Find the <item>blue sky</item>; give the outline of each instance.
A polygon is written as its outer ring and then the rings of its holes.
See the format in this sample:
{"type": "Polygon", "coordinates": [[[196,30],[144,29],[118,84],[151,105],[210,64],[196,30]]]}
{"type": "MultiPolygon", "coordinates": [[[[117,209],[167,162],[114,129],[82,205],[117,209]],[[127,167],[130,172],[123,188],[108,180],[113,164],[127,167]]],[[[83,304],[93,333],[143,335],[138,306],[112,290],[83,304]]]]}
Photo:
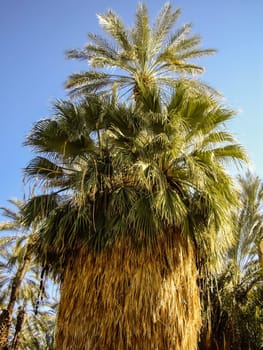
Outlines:
{"type": "MultiPolygon", "coordinates": [[[[102,13],[111,8],[120,15],[128,25],[132,25],[137,1],[114,0],[110,1],[102,0],[92,1],[86,0],[0,0],[0,41],[1,45],[0,72],[1,81],[0,90],[1,111],[0,144],[1,169],[0,176],[0,206],[5,205],[8,198],[21,198],[25,188],[22,181],[22,169],[33,155],[21,144],[33,123],[51,113],[51,105],[54,99],[66,97],[63,85],[68,75],[83,68],[78,62],[67,61],[64,54],[66,49],[82,47],[85,42],[87,32],[99,33],[96,13],[102,13]]],[[[263,179],[263,161],[262,157],[263,139],[263,6],[263,0],[222,0],[218,1],[204,0],[172,1],[173,7],[182,7],[182,15],[178,24],[193,22],[193,32],[201,34],[204,46],[218,49],[217,55],[203,59],[199,62],[206,67],[206,72],[202,79],[224,94],[227,105],[240,111],[236,119],[231,122],[230,128],[247,150],[256,173],[263,179]]],[[[151,17],[155,17],[164,2],[159,0],[144,1],[148,6],[151,17]]]]}

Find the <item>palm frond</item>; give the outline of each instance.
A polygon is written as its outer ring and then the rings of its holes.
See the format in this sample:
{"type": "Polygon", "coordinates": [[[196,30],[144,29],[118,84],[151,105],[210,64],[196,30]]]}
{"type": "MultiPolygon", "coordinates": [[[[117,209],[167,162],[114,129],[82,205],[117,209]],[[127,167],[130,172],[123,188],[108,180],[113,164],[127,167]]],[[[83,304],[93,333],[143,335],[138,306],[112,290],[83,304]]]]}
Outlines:
{"type": "Polygon", "coordinates": [[[66,89],[73,89],[72,94],[82,90],[80,89],[84,86],[86,90],[88,93],[90,88],[90,92],[98,91],[101,87],[105,86],[106,88],[111,82],[111,77],[109,74],[93,71],[89,71],[87,72],[77,73],[70,75],[65,85],[66,89]]]}
{"type": "Polygon", "coordinates": [[[152,36],[153,48],[151,48],[155,51],[159,51],[161,47],[161,45],[163,45],[165,41],[167,36],[176,22],[181,13],[181,9],[176,9],[176,11],[172,12],[172,6],[170,3],[166,3],[162,9],[161,10],[154,23],[152,31],[153,32],[152,36]]]}
{"type": "Polygon", "coordinates": [[[149,49],[149,43],[151,36],[151,30],[149,24],[148,10],[147,9],[145,5],[141,3],[140,2],[137,8],[135,19],[135,26],[132,33],[134,47],[136,56],[138,59],[141,65],[143,72],[146,68],[146,64],[150,54],[149,49]]]}
{"type": "Polygon", "coordinates": [[[186,37],[190,32],[192,28],[192,24],[190,23],[186,23],[188,24],[185,24],[179,28],[174,32],[171,35],[168,42],[168,47],[173,47],[173,45],[177,45],[180,41],[185,39],[186,37]]]}
{"type": "Polygon", "coordinates": [[[112,56],[116,57],[118,53],[116,47],[107,40],[101,36],[93,33],[88,33],[88,37],[94,45],[96,47],[98,47],[104,49],[104,50],[109,52],[112,56]]]}
{"type": "Polygon", "coordinates": [[[231,145],[227,145],[223,147],[217,148],[213,150],[213,154],[214,154],[216,158],[220,159],[225,160],[230,157],[232,159],[234,159],[242,161],[246,163],[248,160],[248,158],[242,146],[238,144],[233,144],[231,145]]]}
{"type": "Polygon", "coordinates": [[[17,231],[20,225],[16,222],[11,222],[7,221],[5,222],[1,222],[0,225],[0,231],[17,231]]]}
{"type": "Polygon", "coordinates": [[[87,60],[88,60],[89,56],[87,54],[85,50],[71,49],[72,50],[67,50],[66,53],[66,57],[69,59],[87,60]]]}
{"type": "Polygon", "coordinates": [[[65,169],[52,162],[46,158],[39,156],[30,161],[30,162],[24,170],[27,177],[38,177],[40,178],[54,180],[52,179],[60,180],[64,178],[65,174],[65,169]]]}
{"type": "Polygon", "coordinates": [[[43,218],[48,216],[51,211],[58,207],[58,198],[57,193],[52,193],[50,194],[45,194],[36,196],[28,200],[23,209],[23,223],[28,226],[32,224],[36,219],[40,220],[43,218]]]}
{"type": "Polygon", "coordinates": [[[118,45],[124,50],[128,52],[131,51],[131,48],[129,35],[125,29],[124,25],[118,16],[111,10],[109,10],[106,15],[98,14],[97,17],[98,17],[100,26],[109,34],[115,39],[118,45]]]}

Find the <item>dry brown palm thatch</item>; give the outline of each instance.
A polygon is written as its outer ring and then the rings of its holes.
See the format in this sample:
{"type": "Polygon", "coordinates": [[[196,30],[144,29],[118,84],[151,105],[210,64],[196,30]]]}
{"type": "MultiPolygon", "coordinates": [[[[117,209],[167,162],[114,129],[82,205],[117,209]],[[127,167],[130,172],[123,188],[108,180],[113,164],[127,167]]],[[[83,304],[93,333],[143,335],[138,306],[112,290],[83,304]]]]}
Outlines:
{"type": "Polygon", "coordinates": [[[195,349],[201,321],[200,314],[195,311],[200,309],[199,294],[195,278],[197,274],[194,251],[191,243],[182,238],[178,233],[170,232],[165,236],[159,237],[155,249],[135,248],[127,238],[120,239],[112,248],[97,255],[82,248],[78,251],[67,265],[62,289],[60,305],[58,316],[56,343],[57,349],[110,350],[131,350],[195,349]],[[77,311],[85,310],[85,313],[77,311]]]}

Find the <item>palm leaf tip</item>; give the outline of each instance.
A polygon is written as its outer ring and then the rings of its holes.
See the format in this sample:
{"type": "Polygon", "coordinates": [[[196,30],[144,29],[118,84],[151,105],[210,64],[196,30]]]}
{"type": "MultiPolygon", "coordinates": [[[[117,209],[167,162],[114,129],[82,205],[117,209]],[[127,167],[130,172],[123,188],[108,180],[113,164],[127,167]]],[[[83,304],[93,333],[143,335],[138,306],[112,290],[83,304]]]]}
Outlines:
{"type": "MultiPolygon", "coordinates": [[[[126,30],[124,25],[119,16],[112,11],[113,10],[108,10],[108,11],[105,15],[101,14],[97,14],[97,17],[100,25],[105,31],[107,33],[111,36],[122,49],[129,51],[131,47],[129,41],[129,35],[127,30],[126,30]]],[[[109,48],[109,45],[106,46],[109,48]]],[[[105,47],[105,43],[104,41],[104,45],[105,47]]]]}
{"type": "Polygon", "coordinates": [[[66,58],[69,59],[70,59],[87,60],[88,58],[88,57],[84,50],[72,49],[68,49],[70,50],[66,50],[66,58]]]}

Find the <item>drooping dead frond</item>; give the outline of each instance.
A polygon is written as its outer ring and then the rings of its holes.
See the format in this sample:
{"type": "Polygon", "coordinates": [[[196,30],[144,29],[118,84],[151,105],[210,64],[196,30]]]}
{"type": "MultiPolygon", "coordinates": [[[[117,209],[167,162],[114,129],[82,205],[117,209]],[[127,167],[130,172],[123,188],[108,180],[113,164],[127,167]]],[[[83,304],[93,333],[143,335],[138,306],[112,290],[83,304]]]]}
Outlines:
{"type": "Polygon", "coordinates": [[[65,350],[70,348],[90,350],[108,349],[123,350],[141,350],[172,349],[195,350],[200,324],[200,314],[199,293],[196,282],[197,274],[195,260],[195,254],[191,243],[183,239],[178,232],[171,231],[159,238],[154,250],[145,248],[135,249],[130,240],[124,237],[116,242],[112,248],[96,255],[83,247],[77,251],[67,265],[64,277],[57,327],[56,345],[58,349],[65,350]]]}

